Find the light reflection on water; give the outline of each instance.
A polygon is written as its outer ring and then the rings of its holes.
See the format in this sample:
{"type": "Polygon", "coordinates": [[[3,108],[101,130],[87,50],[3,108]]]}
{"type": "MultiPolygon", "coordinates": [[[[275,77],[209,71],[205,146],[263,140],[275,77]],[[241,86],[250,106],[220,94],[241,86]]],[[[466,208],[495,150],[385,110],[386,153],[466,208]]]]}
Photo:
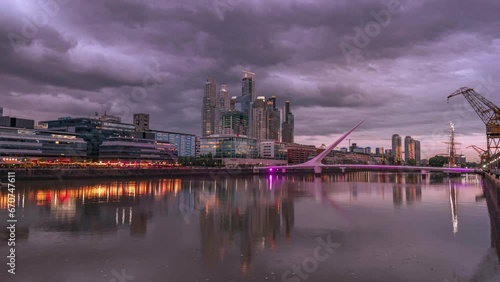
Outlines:
{"type": "MultiPolygon", "coordinates": [[[[458,279],[466,281],[487,267],[498,266],[498,260],[492,251],[497,239],[490,233],[490,222],[479,179],[475,176],[449,179],[439,175],[430,175],[358,172],[354,173],[324,175],[320,178],[309,175],[293,175],[243,176],[239,178],[211,180],[207,178],[115,180],[103,181],[90,180],[25,182],[18,192],[18,207],[20,247],[25,264],[18,281],[40,281],[58,278],[53,281],[110,281],[109,272],[114,269],[126,269],[141,281],[161,281],[168,276],[173,281],[218,280],[216,281],[282,279],[281,274],[295,264],[299,264],[314,248],[318,237],[331,234],[341,245],[337,253],[311,274],[311,281],[332,281],[332,276],[341,281],[388,281],[440,281],[458,279]]],[[[6,220],[7,195],[0,194],[1,221],[6,220]]],[[[6,276],[5,269],[0,269],[0,278],[6,276]]]]}

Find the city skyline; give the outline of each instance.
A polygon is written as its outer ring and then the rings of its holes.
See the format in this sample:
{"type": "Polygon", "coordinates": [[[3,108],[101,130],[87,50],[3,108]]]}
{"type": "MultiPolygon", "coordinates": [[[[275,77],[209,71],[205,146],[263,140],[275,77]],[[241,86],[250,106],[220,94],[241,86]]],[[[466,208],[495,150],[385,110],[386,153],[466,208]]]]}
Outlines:
{"type": "MultiPolygon", "coordinates": [[[[397,131],[421,141],[423,159],[446,152],[447,126],[451,120],[456,124],[457,141],[463,143],[459,149],[471,160],[478,159],[477,152],[465,148],[470,145],[486,146],[484,125],[463,98],[446,103],[446,96],[462,86],[472,87],[498,105],[499,80],[495,54],[500,48],[498,29],[483,29],[484,21],[499,23],[495,14],[500,4],[494,1],[482,1],[481,14],[475,4],[464,1],[402,3],[400,12],[393,14],[389,23],[360,50],[361,59],[348,61],[339,47],[343,42],[353,45],[357,30],[374,20],[373,14],[388,9],[385,2],[358,3],[342,2],[335,4],[325,1],[284,3],[272,1],[256,1],[250,5],[237,5],[225,11],[221,20],[211,2],[155,3],[122,2],[93,3],[73,1],[60,5],[44,25],[33,23],[33,17],[44,10],[36,3],[2,1],[0,23],[1,34],[29,35],[29,40],[12,44],[12,37],[2,36],[0,40],[0,86],[5,115],[46,120],[64,116],[88,116],[102,109],[131,123],[133,113],[150,113],[153,128],[199,134],[201,99],[199,83],[207,77],[216,77],[222,81],[232,81],[226,85],[230,96],[241,93],[241,84],[235,79],[243,68],[259,74],[258,95],[276,96],[280,105],[286,100],[292,100],[295,119],[295,143],[317,145],[326,144],[362,118],[368,122],[350,137],[358,144],[389,148],[391,135],[397,131]],[[261,9],[264,4],[278,12],[270,16],[261,9]],[[127,10],[127,15],[110,12],[127,10]],[[467,18],[457,17],[466,10],[467,18]],[[451,25],[441,25],[441,21],[449,21],[451,25]]],[[[347,140],[341,146],[347,147],[347,140]]]]}

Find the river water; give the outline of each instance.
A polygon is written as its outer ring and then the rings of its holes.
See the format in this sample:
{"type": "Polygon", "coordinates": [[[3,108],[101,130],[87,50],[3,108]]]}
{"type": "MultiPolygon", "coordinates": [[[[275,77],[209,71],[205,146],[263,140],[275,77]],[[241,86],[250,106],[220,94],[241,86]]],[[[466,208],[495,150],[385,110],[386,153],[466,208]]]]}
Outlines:
{"type": "MultiPolygon", "coordinates": [[[[500,281],[498,253],[494,247],[497,240],[491,233],[491,224],[479,177],[473,175],[451,178],[433,175],[357,172],[358,173],[324,175],[320,178],[312,175],[291,175],[247,176],[224,178],[186,178],[164,179],[48,181],[22,181],[17,184],[16,275],[7,273],[7,232],[4,227],[0,233],[0,281],[80,282],[213,281],[434,281],[500,281]]],[[[7,193],[3,187],[0,196],[0,226],[7,221],[7,193]]]]}

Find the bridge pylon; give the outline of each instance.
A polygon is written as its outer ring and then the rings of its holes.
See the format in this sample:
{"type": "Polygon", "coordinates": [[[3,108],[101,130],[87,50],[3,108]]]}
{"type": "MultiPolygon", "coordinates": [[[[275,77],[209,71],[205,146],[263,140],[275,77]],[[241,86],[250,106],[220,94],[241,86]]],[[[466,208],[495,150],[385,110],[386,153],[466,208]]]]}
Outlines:
{"type": "Polygon", "coordinates": [[[314,172],[316,176],[320,176],[322,173],[322,167],[320,166],[315,166],[314,168],[314,172]]]}

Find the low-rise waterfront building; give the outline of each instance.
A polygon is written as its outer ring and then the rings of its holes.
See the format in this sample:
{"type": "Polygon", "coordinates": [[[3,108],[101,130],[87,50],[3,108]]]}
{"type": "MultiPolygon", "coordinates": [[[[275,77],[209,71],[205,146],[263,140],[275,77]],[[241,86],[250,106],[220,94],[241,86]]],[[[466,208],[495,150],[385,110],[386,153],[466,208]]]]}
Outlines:
{"type": "Polygon", "coordinates": [[[106,140],[100,145],[99,154],[99,159],[102,161],[139,161],[158,162],[173,163],[177,162],[178,155],[176,146],[172,144],[164,142],[159,142],[154,140],[122,137],[111,137],[106,140]]]}
{"type": "Polygon", "coordinates": [[[25,161],[35,161],[50,160],[69,161],[72,159],[86,159],[87,143],[76,134],[56,132],[56,131],[41,130],[17,128],[5,127],[0,127],[0,163],[13,163],[25,161]]]}
{"type": "MultiPolygon", "coordinates": [[[[154,130],[138,131],[135,124],[130,124],[118,122],[118,120],[106,118],[78,118],[64,117],[56,120],[46,121],[39,122],[45,124],[49,130],[75,133],[79,134],[84,140],[88,142],[88,158],[96,160],[99,158],[100,145],[106,140],[113,137],[119,137],[145,139],[161,142],[168,142],[178,147],[178,156],[195,156],[196,146],[196,135],[180,133],[154,130]]],[[[140,128],[147,126],[143,123],[140,128]]]]}
{"type": "Polygon", "coordinates": [[[256,166],[260,165],[264,166],[271,165],[286,165],[287,161],[282,154],[283,150],[273,146],[274,154],[282,157],[281,159],[271,158],[259,158],[258,143],[256,139],[245,136],[229,135],[210,135],[212,136],[200,138],[200,157],[204,158],[211,157],[221,164],[227,167],[248,166],[256,166]]]}
{"type": "Polygon", "coordinates": [[[152,130],[153,131],[149,131],[154,134],[154,140],[162,142],[168,142],[177,146],[178,152],[178,156],[183,157],[196,157],[196,136],[192,134],[188,134],[172,132],[152,130]]]}
{"type": "Polygon", "coordinates": [[[288,154],[286,146],[286,144],[282,143],[272,140],[265,140],[267,141],[263,141],[259,142],[259,157],[264,159],[268,159],[287,160],[288,158],[288,154]]]}
{"type": "Polygon", "coordinates": [[[73,133],[77,134],[87,142],[87,157],[96,161],[99,157],[99,147],[107,138],[114,137],[133,137],[135,133],[135,126],[132,124],[127,124],[108,119],[103,120],[95,118],[79,118],[63,117],[56,120],[43,121],[39,124],[46,124],[49,130],[73,133]]]}
{"type": "Polygon", "coordinates": [[[0,116],[0,126],[5,127],[23,128],[30,129],[34,129],[35,121],[30,119],[25,119],[7,116],[0,116]]]}
{"type": "Polygon", "coordinates": [[[203,157],[211,156],[215,158],[250,158],[254,159],[258,157],[257,140],[246,136],[226,135],[212,135],[208,137],[204,137],[200,138],[200,156],[203,157]]]}
{"type": "Polygon", "coordinates": [[[311,145],[305,145],[293,143],[291,144],[287,144],[286,146],[288,157],[288,163],[293,164],[298,164],[306,162],[310,157],[317,154],[317,150],[315,146],[311,145]]]}

